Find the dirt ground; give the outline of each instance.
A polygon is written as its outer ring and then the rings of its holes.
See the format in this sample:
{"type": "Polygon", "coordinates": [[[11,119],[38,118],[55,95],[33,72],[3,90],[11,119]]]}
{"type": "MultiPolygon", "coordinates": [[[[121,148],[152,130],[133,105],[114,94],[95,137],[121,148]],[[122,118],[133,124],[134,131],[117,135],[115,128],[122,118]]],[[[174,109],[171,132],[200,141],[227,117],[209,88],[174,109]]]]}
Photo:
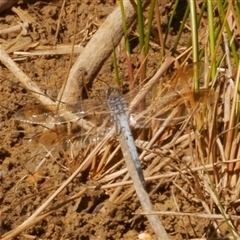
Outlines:
{"type": "MultiPolygon", "coordinates": [[[[8,69],[0,64],[0,130],[0,236],[17,227],[35,212],[46,200],[72,173],[81,159],[90,153],[86,151],[80,157],[80,153],[74,161],[69,160],[69,153],[66,154],[59,150],[55,150],[52,155],[33,140],[29,142],[26,138],[30,138],[43,130],[43,126],[20,123],[15,118],[16,112],[24,106],[38,104],[35,99],[18,81],[8,69]],[[37,172],[35,166],[39,166],[37,172]]],[[[115,188],[101,189],[104,176],[103,169],[101,173],[96,176],[94,170],[88,168],[71,182],[51,203],[46,210],[53,212],[37,222],[13,239],[128,239],[155,239],[154,234],[146,218],[139,214],[142,210],[135,193],[131,190],[123,200],[110,201],[115,188]],[[82,191],[87,186],[95,186],[95,188],[88,188],[84,194],[71,200],[71,197],[82,191]],[[145,238],[141,238],[141,233],[145,233],[145,238]]],[[[29,44],[37,43],[42,46],[50,46],[56,44],[72,44],[73,31],[75,20],[75,1],[67,1],[60,24],[60,28],[57,38],[56,32],[62,1],[21,1],[17,6],[33,18],[32,24],[25,36],[20,36],[22,40],[13,43],[20,31],[0,35],[0,42],[6,44],[11,43],[9,48],[13,46],[18,50],[9,50],[10,55],[27,75],[38,84],[44,92],[54,98],[57,94],[67,76],[68,67],[71,58],[70,54],[58,55],[22,57],[13,55],[13,51],[29,49],[29,44]],[[28,41],[25,46],[17,45],[24,42],[23,39],[28,41]]],[[[170,211],[196,213],[205,212],[190,182],[184,176],[148,181],[150,197],[156,211],[170,211]]],[[[213,239],[220,236],[213,231],[213,222],[207,219],[185,216],[176,216],[167,214],[159,216],[171,239],[198,239],[202,237],[213,239]]],[[[79,1],[76,42],[84,47],[91,37],[111,11],[116,7],[115,1],[86,1],[79,1]]],[[[105,81],[113,86],[114,71],[112,65],[112,58],[108,58],[94,82],[105,81]]],[[[19,17],[9,9],[0,15],[0,30],[19,23],[19,17]]],[[[148,65],[153,71],[157,66],[158,48],[154,42],[151,48],[148,65]]],[[[120,73],[125,85],[128,76],[124,56],[119,61],[120,73]]],[[[167,14],[172,8],[171,3],[162,3],[161,8],[163,19],[163,29],[167,20],[167,14]]],[[[172,36],[175,37],[178,23],[176,18],[176,29],[172,28],[172,36]]],[[[129,191],[130,187],[126,185],[121,191],[123,193],[129,191]]],[[[55,144],[54,137],[48,136],[51,145],[55,144]]],[[[223,223],[222,230],[227,236],[228,232],[223,223]]],[[[171,166],[167,166],[161,170],[164,174],[171,166]]],[[[95,91],[99,90],[101,84],[95,86],[95,91]]],[[[170,164],[179,164],[176,160],[170,164]]],[[[186,34],[186,38],[190,34],[189,30],[186,34]]],[[[137,68],[138,63],[137,58],[135,62],[137,68]]],[[[145,169],[148,163],[143,163],[145,169]]],[[[186,44],[182,38],[182,45],[186,44]]],[[[138,51],[136,46],[133,51],[138,51]]],[[[167,44],[171,45],[171,39],[167,44]]],[[[112,150],[116,147],[115,142],[112,150]]]]}

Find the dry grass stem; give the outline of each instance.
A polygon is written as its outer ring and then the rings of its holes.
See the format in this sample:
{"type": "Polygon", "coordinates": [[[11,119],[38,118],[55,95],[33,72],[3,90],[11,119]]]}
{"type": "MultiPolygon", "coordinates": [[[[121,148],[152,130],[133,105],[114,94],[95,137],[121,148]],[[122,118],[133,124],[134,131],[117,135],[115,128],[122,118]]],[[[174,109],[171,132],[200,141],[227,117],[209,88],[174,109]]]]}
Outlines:
{"type": "MultiPolygon", "coordinates": [[[[197,213],[186,213],[170,211],[154,211],[150,213],[144,212],[139,214],[143,215],[152,214],[161,215],[165,215],[182,216],[186,216],[199,218],[203,218],[213,220],[222,220],[224,219],[223,215],[219,214],[215,214],[197,213]]],[[[240,216],[231,215],[227,215],[228,220],[229,219],[236,220],[240,219],[240,216]]]]}
{"type": "MultiPolygon", "coordinates": [[[[40,215],[40,213],[35,216],[33,217],[35,218],[29,218],[22,224],[16,228],[8,232],[8,233],[1,236],[2,237],[1,240],[7,240],[12,238],[12,237],[17,235],[35,224],[41,220],[45,218],[56,211],[56,209],[52,210],[40,215]]],[[[78,198],[83,195],[85,194],[88,189],[86,188],[85,187],[82,191],[76,194],[69,199],[68,202],[73,200],[74,199],[78,198]]],[[[47,206],[47,202],[41,206],[44,210],[47,206]]]]}
{"type": "Polygon", "coordinates": [[[2,34],[6,34],[21,30],[22,29],[27,29],[29,27],[29,23],[28,22],[24,22],[22,23],[21,23],[17,25],[4,29],[1,29],[0,31],[0,35],[2,34]]]}
{"type": "Polygon", "coordinates": [[[29,90],[34,96],[37,99],[45,105],[54,105],[54,103],[52,100],[45,96],[45,95],[35,83],[22,71],[12,59],[4,50],[1,45],[0,47],[0,59],[3,64],[8,68],[10,72],[12,72],[17,79],[25,86],[25,88],[29,90]]]}
{"type": "MultiPolygon", "coordinates": [[[[20,51],[12,52],[16,55],[21,56],[33,56],[52,55],[57,55],[70,54],[72,53],[72,49],[73,47],[70,45],[57,45],[55,46],[38,46],[33,50],[30,52],[26,52],[20,51]]],[[[75,45],[74,48],[73,52],[75,53],[73,54],[81,54],[82,50],[83,52],[83,47],[78,45],[75,45]]]]}

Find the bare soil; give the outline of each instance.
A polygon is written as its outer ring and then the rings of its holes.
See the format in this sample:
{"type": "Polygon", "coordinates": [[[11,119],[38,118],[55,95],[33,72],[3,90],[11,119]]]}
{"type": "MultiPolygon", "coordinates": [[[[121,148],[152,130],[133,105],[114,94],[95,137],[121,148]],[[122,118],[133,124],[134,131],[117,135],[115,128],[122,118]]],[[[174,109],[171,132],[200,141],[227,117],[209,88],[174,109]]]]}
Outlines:
{"type": "MultiPolygon", "coordinates": [[[[52,157],[47,150],[36,145],[34,141],[30,142],[25,139],[43,130],[42,126],[20,123],[15,120],[15,113],[24,106],[38,104],[35,99],[18,81],[8,69],[0,64],[0,130],[0,235],[3,235],[23,223],[56,189],[63,182],[69,177],[81,160],[80,154],[75,161],[69,161],[69,156],[61,151],[55,151],[52,157]],[[37,172],[35,169],[44,158],[42,165],[37,172]]],[[[37,222],[12,239],[126,239],[140,239],[139,234],[143,233],[150,234],[142,239],[155,239],[153,232],[145,216],[141,215],[141,206],[134,192],[122,201],[117,202],[109,200],[114,189],[101,189],[100,180],[103,174],[96,177],[93,169],[88,169],[82,175],[74,179],[52,202],[46,210],[53,210],[50,215],[37,222]],[[69,198],[84,189],[85,186],[95,186],[95,188],[90,188],[80,197],[66,203],[69,198]]],[[[75,22],[75,1],[67,1],[60,24],[58,35],[55,35],[59,19],[59,14],[63,1],[24,1],[15,6],[25,11],[33,20],[26,36],[20,34],[20,31],[1,35],[0,42],[6,44],[16,40],[17,36],[22,39],[11,44],[8,49],[14,45],[18,50],[31,49],[28,44],[21,47],[23,40],[30,39],[30,43],[37,43],[43,46],[52,46],[56,44],[72,44],[75,22]]],[[[148,185],[151,199],[155,209],[161,211],[174,211],[195,213],[204,211],[198,197],[193,189],[193,185],[182,176],[150,181],[148,185]]],[[[17,57],[9,50],[10,55],[24,72],[48,95],[55,98],[67,76],[70,59],[76,59],[69,54],[61,55],[17,57]]],[[[78,10],[76,44],[80,43],[84,47],[107,16],[116,6],[115,1],[86,1],[79,1],[78,10]]],[[[212,230],[212,221],[188,216],[161,215],[160,218],[171,239],[188,239],[218,236],[212,230]]],[[[112,86],[116,85],[113,80],[114,74],[111,56],[102,67],[100,72],[95,80],[89,95],[97,92],[106,86],[105,82],[112,86]]],[[[9,9],[0,14],[0,30],[18,24],[19,17],[9,9]]],[[[121,51],[119,62],[123,86],[126,86],[128,77],[122,44],[117,51],[121,51]]],[[[157,66],[159,49],[154,42],[151,47],[151,54],[148,61],[149,69],[154,70],[157,66]]],[[[162,3],[161,8],[163,29],[167,22],[167,15],[172,9],[171,3],[162,3]]],[[[176,18],[176,29],[172,29],[173,39],[176,35],[178,23],[176,18]]],[[[133,55],[137,59],[133,61],[137,69],[139,63],[137,57],[133,55]]],[[[172,164],[178,167],[179,162],[173,160],[172,164]]],[[[127,191],[130,187],[126,185],[121,192],[127,191]]],[[[50,145],[55,143],[49,135],[50,145]]],[[[137,45],[133,49],[133,53],[138,51],[137,45]]],[[[183,46],[188,43],[181,39],[183,46]]],[[[186,39],[190,33],[186,31],[186,39]]],[[[142,164],[145,168],[147,163],[142,164]]]]}

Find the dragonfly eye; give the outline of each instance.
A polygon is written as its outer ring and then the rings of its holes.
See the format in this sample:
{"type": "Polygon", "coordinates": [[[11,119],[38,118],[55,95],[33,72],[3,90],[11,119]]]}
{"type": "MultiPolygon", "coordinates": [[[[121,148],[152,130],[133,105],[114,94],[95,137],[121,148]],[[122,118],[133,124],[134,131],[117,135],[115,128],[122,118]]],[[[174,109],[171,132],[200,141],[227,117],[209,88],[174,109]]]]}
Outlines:
{"type": "Polygon", "coordinates": [[[113,100],[119,98],[120,95],[121,97],[121,94],[119,90],[115,88],[109,88],[105,91],[105,95],[106,99],[111,100],[113,100]]]}

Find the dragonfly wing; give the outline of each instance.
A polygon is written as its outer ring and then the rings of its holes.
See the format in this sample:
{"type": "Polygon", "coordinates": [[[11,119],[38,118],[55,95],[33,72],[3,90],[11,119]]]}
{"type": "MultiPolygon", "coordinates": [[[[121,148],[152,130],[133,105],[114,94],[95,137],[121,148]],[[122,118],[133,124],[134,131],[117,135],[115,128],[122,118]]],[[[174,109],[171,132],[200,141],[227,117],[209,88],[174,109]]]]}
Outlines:
{"type": "Polygon", "coordinates": [[[55,105],[41,106],[43,105],[33,105],[24,107],[18,111],[15,115],[15,119],[19,121],[34,124],[39,124],[43,125],[52,124],[61,124],[69,122],[74,122],[85,117],[89,115],[97,115],[107,111],[107,106],[99,101],[85,100],[83,102],[79,102],[74,104],[63,104],[57,108],[55,105]]]}
{"type": "MultiPolygon", "coordinates": [[[[106,101],[84,100],[83,102],[79,102],[74,104],[65,104],[64,107],[59,107],[57,113],[58,114],[54,114],[54,106],[50,106],[44,107],[40,105],[30,106],[25,107],[21,109],[16,113],[15,117],[17,121],[26,122],[32,124],[40,124],[46,126],[56,132],[58,136],[56,141],[61,140],[65,150],[71,142],[78,142],[83,146],[94,144],[104,138],[110,130],[114,125],[111,113],[108,109],[106,101]],[[69,130],[65,129],[65,136],[59,130],[63,123],[71,123],[69,130]],[[53,111],[49,110],[53,108],[53,111]]],[[[41,142],[45,145],[44,135],[37,139],[41,142]]],[[[114,133],[110,136],[116,135],[114,133]]]]}
{"type": "Polygon", "coordinates": [[[133,119],[131,123],[135,124],[135,127],[140,128],[148,128],[154,120],[155,124],[157,122],[160,124],[164,122],[171,113],[177,108],[178,112],[172,120],[174,121],[170,122],[175,124],[181,122],[196,111],[201,112],[202,107],[207,105],[209,103],[213,103],[214,94],[213,91],[206,89],[202,89],[195,93],[193,92],[185,92],[183,96],[183,94],[174,94],[168,97],[162,97],[162,98],[152,102],[150,105],[146,105],[145,109],[138,113],[136,111],[130,115],[130,120],[133,119]]]}
{"type": "Polygon", "coordinates": [[[15,115],[15,119],[22,122],[25,122],[33,124],[44,124],[48,122],[48,118],[49,119],[54,117],[54,114],[52,112],[45,108],[40,105],[35,105],[33,106],[27,106],[19,110],[15,115]]]}

